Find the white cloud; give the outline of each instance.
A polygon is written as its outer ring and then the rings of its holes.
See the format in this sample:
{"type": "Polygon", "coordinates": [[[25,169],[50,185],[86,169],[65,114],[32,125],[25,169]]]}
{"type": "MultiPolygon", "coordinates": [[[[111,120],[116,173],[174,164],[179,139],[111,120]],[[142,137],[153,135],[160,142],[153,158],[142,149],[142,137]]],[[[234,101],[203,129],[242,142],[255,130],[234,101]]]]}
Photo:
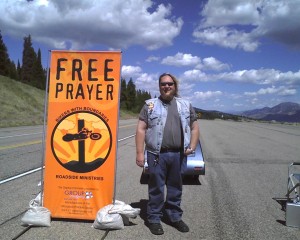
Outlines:
{"type": "Polygon", "coordinates": [[[137,89],[146,91],[150,93],[152,97],[157,96],[159,96],[158,79],[158,74],[150,74],[143,72],[142,68],[138,66],[133,66],[123,65],[121,71],[121,76],[127,80],[132,79],[137,89]]]}
{"type": "Polygon", "coordinates": [[[217,97],[223,94],[222,93],[221,91],[210,91],[204,92],[200,91],[196,91],[195,93],[194,91],[194,97],[197,99],[202,100],[206,100],[217,97]]]}
{"type": "Polygon", "coordinates": [[[136,79],[135,84],[137,89],[146,90],[144,91],[150,92],[150,93],[153,98],[156,94],[157,98],[160,94],[159,92],[158,79],[159,76],[157,74],[153,74],[141,73],[136,79]]]}
{"type": "Polygon", "coordinates": [[[300,77],[297,72],[292,74],[289,72],[285,73],[281,73],[280,71],[272,69],[262,69],[258,70],[254,69],[248,70],[240,70],[233,72],[224,72],[217,74],[207,74],[202,71],[198,69],[189,70],[184,72],[182,78],[187,80],[194,81],[205,82],[209,81],[213,82],[217,81],[232,82],[244,83],[265,84],[271,84],[275,83],[279,81],[286,81],[287,76],[289,76],[289,82],[300,81],[300,77]]]}
{"type": "Polygon", "coordinates": [[[274,0],[272,1],[261,1],[260,11],[260,15],[257,29],[255,29],[254,34],[261,36],[268,37],[277,41],[285,44],[291,47],[300,49],[300,13],[300,5],[299,1],[295,1],[291,0],[285,1],[274,0]]]}
{"type": "Polygon", "coordinates": [[[226,27],[221,27],[217,28],[215,27],[211,27],[209,28],[199,28],[194,31],[193,35],[195,38],[195,42],[204,43],[208,45],[218,45],[223,47],[235,49],[235,48],[239,48],[244,50],[245,51],[252,51],[256,50],[259,44],[257,41],[253,40],[253,39],[249,33],[247,33],[226,27]]]}
{"type": "Polygon", "coordinates": [[[196,56],[192,56],[191,54],[186,54],[179,52],[174,56],[167,56],[166,58],[162,59],[161,63],[165,65],[178,66],[178,67],[183,66],[194,66],[200,63],[200,58],[196,56]]]}
{"type": "Polygon", "coordinates": [[[149,57],[144,61],[149,62],[155,62],[160,60],[160,57],[152,56],[149,57]]]}
{"type": "Polygon", "coordinates": [[[203,18],[201,22],[195,29],[193,34],[196,42],[212,45],[213,44],[228,48],[239,48],[245,51],[255,51],[259,45],[259,39],[263,37],[272,39],[295,48],[300,48],[300,6],[299,1],[259,0],[252,1],[236,0],[209,0],[202,10],[201,14],[203,18]]]}
{"type": "Polygon", "coordinates": [[[260,6],[261,0],[254,1],[234,0],[209,0],[203,9],[201,14],[204,18],[202,25],[205,27],[211,26],[215,26],[232,25],[237,23],[245,25],[246,24],[250,24],[257,23],[259,18],[259,11],[257,11],[257,7],[260,6]]]}
{"type": "Polygon", "coordinates": [[[300,83],[300,71],[296,72],[290,72],[292,71],[284,72],[280,72],[279,70],[271,69],[251,69],[249,70],[240,70],[233,72],[226,72],[207,76],[207,78],[213,81],[237,82],[242,83],[266,84],[273,84],[280,83],[288,85],[299,85],[300,83]]]}
{"type": "Polygon", "coordinates": [[[201,58],[197,56],[193,56],[192,54],[178,52],[176,55],[172,56],[168,56],[163,59],[162,59],[161,63],[165,65],[167,65],[179,67],[195,67],[196,69],[209,70],[218,71],[225,70],[230,68],[228,64],[223,63],[217,59],[213,57],[204,58],[202,61],[201,58]]]}
{"type": "Polygon", "coordinates": [[[255,92],[245,92],[244,94],[247,96],[254,96],[265,95],[274,94],[282,96],[296,95],[297,91],[296,89],[290,89],[284,86],[281,86],[277,88],[274,86],[267,88],[262,88],[255,92]]]}
{"type": "Polygon", "coordinates": [[[30,2],[17,0],[0,1],[0,20],[2,33],[21,38],[29,34],[37,41],[42,42],[54,48],[85,49],[93,45],[104,45],[110,48],[126,48],[132,45],[141,45],[150,50],[172,45],[173,39],[179,35],[183,22],[181,18],[176,18],[171,15],[171,6],[162,4],[158,5],[154,5],[151,0],[116,0],[112,1],[108,0],[97,1],[87,0],[55,0],[49,1],[43,0],[30,2]]]}
{"type": "Polygon", "coordinates": [[[236,103],[232,104],[236,107],[240,107],[244,106],[244,104],[238,103],[236,103]]]}
{"type": "Polygon", "coordinates": [[[136,77],[140,75],[142,71],[141,67],[137,66],[129,66],[125,65],[123,66],[122,67],[121,72],[121,76],[126,79],[129,78],[131,78],[136,77]]]}
{"type": "Polygon", "coordinates": [[[217,59],[213,57],[208,57],[210,58],[204,58],[202,62],[203,62],[203,69],[210,70],[219,71],[224,70],[228,70],[230,68],[229,65],[221,62],[217,59]]]}
{"type": "Polygon", "coordinates": [[[250,103],[254,105],[259,101],[257,98],[252,98],[254,99],[250,99],[250,103]]]}
{"type": "Polygon", "coordinates": [[[195,69],[191,70],[185,71],[181,77],[181,79],[188,81],[196,81],[205,82],[209,80],[208,76],[203,72],[202,71],[197,69],[195,69]]]}

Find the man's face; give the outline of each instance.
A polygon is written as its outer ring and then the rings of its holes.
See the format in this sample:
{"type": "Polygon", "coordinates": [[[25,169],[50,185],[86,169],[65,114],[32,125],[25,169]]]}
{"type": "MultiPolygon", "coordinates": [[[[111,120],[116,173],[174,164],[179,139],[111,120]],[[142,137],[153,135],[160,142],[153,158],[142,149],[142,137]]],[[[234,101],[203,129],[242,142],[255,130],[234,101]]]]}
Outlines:
{"type": "Polygon", "coordinates": [[[166,75],[161,78],[160,87],[159,85],[160,90],[161,98],[167,101],[171,101],[173,98],[175,94],[175,90],[176,90],[174,81],[173,80],[170,76],[166,75]]]}

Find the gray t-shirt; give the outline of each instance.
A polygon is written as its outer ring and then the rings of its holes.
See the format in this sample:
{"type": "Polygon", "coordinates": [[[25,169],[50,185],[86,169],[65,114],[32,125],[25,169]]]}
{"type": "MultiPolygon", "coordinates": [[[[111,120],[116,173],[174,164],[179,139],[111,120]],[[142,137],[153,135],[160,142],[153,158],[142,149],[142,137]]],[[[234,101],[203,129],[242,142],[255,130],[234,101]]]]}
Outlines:
{"type": "MultiPolygon", "coordinates": [[[[173,149],[182,148],[183,142],[183,135],[180,118],[178,113],[176,100],[174,98],[169,102],[162,101],[164,102],[162,103],[167,105],[168,111],[166,122],[164,130],[162,144],[161,148],[171,148],[173,149]]],[[[146,103],[140,112],[139,119],[143,121],[147,124],[148,118],[148,107],[146,103]]],[[[191,126],[194,121],[197,121],[197,116],[192,106],[190,105],[190,124],[191,126]]]]}

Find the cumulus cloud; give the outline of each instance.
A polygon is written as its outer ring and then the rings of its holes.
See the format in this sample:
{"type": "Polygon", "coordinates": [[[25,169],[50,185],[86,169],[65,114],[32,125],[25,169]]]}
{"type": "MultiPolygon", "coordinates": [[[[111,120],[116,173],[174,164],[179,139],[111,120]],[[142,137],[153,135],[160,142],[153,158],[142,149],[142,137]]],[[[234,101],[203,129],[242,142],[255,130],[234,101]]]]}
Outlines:
{"type": "Polygon", "coordinates": [[[148,49],[157,49],[162,47],[171,45],[174,38],[179,35],[184,21],[180,18],[176,18],[171,15],[171,5],[166,5],[162,4],[156,5],[150,0],[116,0],[112,1],[108,0],[97,1],[87,0],[40,0],[30,1],[10,0],[10,1],[0,1],[0,14],[1,30],[7,34],[21,38],[29,34],[36,40],[56,48],[85,49],[93,45],[103,45],[109,48],[126,48],[131,45],[141,45],[148,49]]]}
{"type": "Polygon", "coordinates": [[[139,75],[136,80],[135,83],[137,89],[142,89],[148,92],[150,92],[152,97],[157,96],[159,96],[158,81],[158,74],[153,74],[143,73],[139,75]]]}
{"type": "Polygon", "coordinates": [[[174,56],[168,56],[161,61],[161,63],[165,65],[180,66],[194,66],[200,63],[200,58],[196,56],[192,56],[191,54],[186,54],[179,52],[174,56]]]}
{"type": "Polygon", "coordinates": [[[160,60],[160,57],[152,56],[149,57],[144,61],[149,62],[155,62],[160,60]]]}
{"type": "Polygon", "coordinates": [[[203,19],[199,25],[195,29],[193,35],[196,42],[212,45],[218,45],[223,47],[235,49],[236,47],[245,51],[255,51],[260,45],[259,38],[269,38],[287,45],[291,47],[300,49],[300,5],[298,1],[283,1],[273,0],[269,1],[263,0],[250,1],[238,0],[230,0],[226,1],[218,0],[209,0],[201,12],[203,19]]]}
{"type": "Polygon", "coordinates": [[[189,81],[197,81],[204,82],[209,81],[209,77],[205,74],[207,73],[201,72],[203,71],[196,69],[192,69],[194,70],[189,70],[184,72],[181,77],[183,79],[189,81]]]}
{"type": "Polygon", "coordinates": [[[140,75],[142,71],[141,67],[137,66],[131,66],[125,65],[123,66],[122,67],[121,72],[121,76],[126,79],[128,78],[132,78],[136,77],[140,75]]]}
{"type": "Polygon", "coordinates": [[[136,87],[136,89],[144,90],[151,93],[152,96],[156,95],[157,97],[159,93],[158,84],[158,80],[159,74],[150,74],[143,72],[142,68],[138,66],[134,66],[124,65],[121,70],[121,76],[127,80],[132,79],[136,87]]]}
{"type": "Polygon", "coordinates": [[[279,70],[271,69],[253,69],[249,70],[241,70],[233,72],[225,72],[214,76],[215,79],[222,80],[229,82],[251,83],[258,84],[271,84],[282,83],[290,85],[298,85],[300,82],[300,71],[294,73],[289,71],[287,72],[280,72],[279,70]]]}
{"type": "Polygon", "coordinates": [[[206,70],[212,70],[216,71],[227,70],[231,67],[227,64],[223,63],[217,59],[213,57],[207,57],[209,58],[204,58],[202,61],[202,68],[206,70]]]}
{"type": "Polygon", "coordinates": [[[195,93],[194,91],[194,97],[197,99],[202,100],[206,100],[217,97],[223,94],[222,93],[221,91],[208,91],[204,92],[200,91],[196,91],[195,93]]]}
{"type": "Polygon", "coordinates": [[[261,69],[239,70],[231,72],[224,72],[216,74],[207,74],[202,71],[197,69],[189,70],[183,73],[183,78],[187,80],[203,82],[212,81],[236,82],[237,83],[250,83],[262,85],[281,83],[292,86],[298,86],[300,83],[300,71],[296,72],[292,72],[290,71],[286,72],[282,72],[278,70],[272,69],[261,69]]]}
{"type": "Polygon", "coordinates": [[[256,50],[259,44],[258,41],[254,40],[253,39],[249,33],[247,33],[233,29],[232,29],[225,27],[221,27],[217,28],[215,27],[211,27],[205,29],[199,28],[194,31],[193,35],[195,38],[195,42],[203,43],[209,45],[218,45],[223,47],[235,49],[235,48],[239,48],[244,50],[245,51],[252,51],[256,50]]]}
{"type": "Polygon", "coordinates": [[[274,86],[267,88],[262,88],[255,92],[245,92],[244,94],[247,96],[256,96],[263,95],[276,94],[281,96],[285,96],[294,95],[298,92],[297,91],[296,89],[290,89],[284,86],[281,86],[277,88],[274,86]]]}
{"type": "Polygon", "coordinates": [[[179,67],[194,67],[197,69],[210,70],[219,71],[229,69],[229,65],[224,63],[213,57],[204,58],[202,61],[201,58],[197,56],[193,56],[192,54],[178,52],[176,55],[172,56],[168,56],[163,59],[162,58],[161,64],[179,67]]]}

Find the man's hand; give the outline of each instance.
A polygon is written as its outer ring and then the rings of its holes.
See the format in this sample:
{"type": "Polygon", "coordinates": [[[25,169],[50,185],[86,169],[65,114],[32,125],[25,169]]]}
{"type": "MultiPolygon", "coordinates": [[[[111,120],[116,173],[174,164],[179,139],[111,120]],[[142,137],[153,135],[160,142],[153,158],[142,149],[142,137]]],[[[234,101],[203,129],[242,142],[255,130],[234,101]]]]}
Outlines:
{"type": "Polygon", "coordinates": [[[186,155],[194,154],[195,152],[196,151],[191,148],[187,148],[184,153],[186,155]]]}
{"type": "Polygon", "coordinates": [[[144,167],[144,164],[145,158],[143,153],[139,154],[137,154],[136,159],[136,164],[140,167],[144,167]]]}

